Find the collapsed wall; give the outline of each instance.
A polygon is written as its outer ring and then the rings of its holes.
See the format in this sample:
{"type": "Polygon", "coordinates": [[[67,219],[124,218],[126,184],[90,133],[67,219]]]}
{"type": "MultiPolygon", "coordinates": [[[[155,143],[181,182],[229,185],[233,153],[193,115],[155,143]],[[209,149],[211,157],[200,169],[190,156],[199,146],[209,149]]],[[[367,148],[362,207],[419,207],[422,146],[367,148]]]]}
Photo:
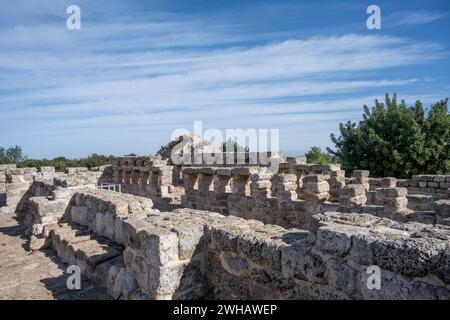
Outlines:
{"type": "Polygon", "coordinates": [[[27,168],[18,168],[14,165],[2,165],[0,168],[0,213],[16,213],[21,214],[27,211],[28,200],[34,196],[38,196],[55,197],[54,193],[55,189],[60,188],[74,187],[82,185],[88,185],[95,186],[104,183],[110,183],[112,179],[112,172],[110,166],[103,166],[95,169],[97,171],[92,171],[87,168],[67,168],[65,172],[55,172],[55,167],[27,168]]]}
{"type": "Polygon", "coordinates": [[[80,265],[85,277],[96,279],[105,286],[114,298],[129,299],[450,299],[449,265],[450,261],[450,228],[443,226],[430,227],[419,223],[401,223],[364,214],[330,212],[312,216],[311,230],[289,229],[256,221],[201,210],[179,209],[169,212],[150,210],[151,204],[148,199],[113,192],[86,189],[75,193],[69,203],[67,223],[48,225],[46,235],[57,252],[66,262],[80,265]],[[381,290],[371,289],[368,285],[368,266],[377,265],[381,270],[381,290]]]}
{"type": "Polygon", "coordinates": [[[227,215],[229,214],[250,219],[256,219],[268,224],[275,224],[286,227],[306,227],[312,214],[337,209],[337,203],[326,202],[330,199],[334,200],[342,187],[338,182],[340,171],[339,167],[334,165],[317,165],[313,166],[302,164],[286,164],[282,171],[291,171],[296,173],[273,173],[268,168],[254,167],[219,168],[210,167],[190,168],[183,168],[183,178],[185,194],[181,198],[184,207],[214,211],[227,215]],[[339,173],[331,176],[326,176],[322,174],[326,170],[339,173]],[[306,167],[311,172],[316,174],[305,175],[306,167]]]}
{"type": "MultiPolygon", "coordinates": [[[[411,194],[436,195],[446,195],[450,186],[450,175],[428,175],[422,174],[420,175],[414,175],[409,179],[395,179],[395,186],[400,187],[404,187],[408,189],[408,193],[411,194]]],[[[383,178],[369,178],[370,189],[374,190],[382,185],[383,178]]]]}
{"type": "Polygon", "coordinates": [[[413,210],[408,207],[407,188],[398,188],[391,178],[384,179],[382,185],[374,191],[370,191],[368,171],[355,171],[355,177],[352,184],[345,185],[343,181],[344,174],[337,165],[309,165],[309,171],[305,175],[305,164],[296,164],[291,169],[291,173],[269,173],[266,168],[248,167],[235,168],[191,167],[182,169],[185,194],[181,198],[184,207],[218,212],[225,215],[233,215],[249,219],[255,219],[266,223],[279,225],[284,227],[307,228],[312,215],[329,211],[368,213],[380,217],[384,217],[403,222],[413,221],[425,223],[450,225],[450,212],[448,205],[448,200],[433,201],[429,210],[413,210]],[[328,170],[332,174],[325,174],[328,170]]]}
{"type": "Polygon", "coordinates": [[[7,178],[6,171],[11,169],[15,169],[17,165],[14,164],[10,165],[0,165],[0,207],[6,206],[6,199],[7,199],[6,195],[7,189],[6,190],[7,178]]]}
{"type": "Polygon", "coordinates": [[[399,188],[393,178],[385,178],[377,189],[371,190],[368,171],[358,171],[350,184],[345,184],[345,174],[338,165],[311,165],[293,161],[284,163],[279,172],[271,172],[263,167],[187,167],[182,169],[182,203],[186,208],[163,212],[153,209],[154,199],[169,198],[172,168],[160,158],[119,159],[114,168],[114,177],[104,171],[92,173],[84,169],[74,169],[62,175],[50,169],[5,169],[5,188],[9,212],[22,212],[32,235],[30,249],[52,246],[65,263],[79,265],[84,276],[103,286],[114,299],[438,299],[450,299],[450,237],[450,200],[444,199],[433,202],[433,211],[422,212],[408,209],[407,188],[399,188]],[[368,285],[370,265],[380,267],[381,289],[371,289],[368,285]],[[120,183],[126,193],[96,189],[101,181],[120,183]]]}
{"type": "Polygon", "coordinates": [[[113,161],[113,182],[121,185],[121,191],[127,193],[151,198],[156,204],[162,208],[170,208],[172,204],[176,204],[180,202],[180,198],[183,193],[183,189],[179,185],[180,183],[179,178],[176,178],[176,167],[167,164],[169,160],[163,159],[159,156],[151,156],[149,157],[127,157],[115,158],[113,161]]]}
{"type": "Polygon", "coordinates": [[[200,299],[204,298],[225,299],[450,299],[449,263],[450,259],[449,243],[450,229],[446,227],[429,228],[425,225],[414,223],[403,224],[364,214],[327,213],[313,217],[312,230],[287,229],[253,220],[247,220],[232,216],[225,217],[217,213],[190,209],[178,209],[170,213],[155,212],[142,219],[136,216],[122,220],[123,244],[123,263],[106,274],[112,285],[110,291],[116,298],[175,299],[200,299]],[[377,290],[368,288],[368,268],[376,264],[381,270],[381,289],[377,290]]]}
{"type": "Polygon", "coordinates": [[[314,228],[309,232],[264,225],[257,225],[241,221],[234,223],[224,223],[205,227],[208,241],[208,268],[216,268],[215,272],[210,269],[207,275],[214,286],[220,289],[220,298],[338,299],[448,299],[450,294],[448,273],[449,253],[449,229],[444,227],[431,231],[421,224],[401,224],[367,215],[334,213],[313,216],[314,228]],[[381,267],[381,290],[370,290],[367,285],[368,268],[371,264],[381,267]]]}

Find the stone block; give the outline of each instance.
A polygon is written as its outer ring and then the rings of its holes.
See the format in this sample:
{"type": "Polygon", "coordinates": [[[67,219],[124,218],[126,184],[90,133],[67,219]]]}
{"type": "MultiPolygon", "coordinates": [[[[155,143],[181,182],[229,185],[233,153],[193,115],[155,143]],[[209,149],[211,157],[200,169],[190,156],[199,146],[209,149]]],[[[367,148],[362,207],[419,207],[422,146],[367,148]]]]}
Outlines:
{"type": "Polygon", "coordinates": [[[0,171],[0,184],[3,183],[7,182],[6,181],[6,176],[5,171],[0,171]]]}
{"type": "Polygon", "coordinates": [[[433,182],[427,182],[427,187],[432,188],[437,188],[439,187],[439,183],[437,182],[431,181],[433,182]]]}
{"type": "Polygon", "coordinates": [[[342,197],[353,197],[365,195],[366,189],[365,191],[364,185],[360,184],[348,184],[339,190],[339,196],[342,197]]]}
{"type": "Polygon", "coordinates": [[[71,221],[79,224],[83,226],[87,226],[88,224],[87,215],[87,211],[88,211],[86,206],[72,206],[71,209],[71,221]]]}
{"type": "Polygon", "coordinates": [[[389,238],[376,240],[372,245],[375,261],[381,268],[391,270],[398,273],[410,276],[426,276],[434,267],[440,259],[440,251],[443,247],[442,242],[431,239],[417,238],[413,238],[405,240],[389,238]]]}
{"type": "Polygon", "coordinates": [[[450,188],[450,182],[440,182],[439,187],[439,188],[446,189],[450,188]]]}
{"type": "Polygon", "coordinates": [[[316,236],[317,240],[316,245],[318,249],[328,253],[337,255],[338,256],[345,256],[349,252],[352,243],[351,238],[353,234],[358,233],[362,234],[367,233],[367,230],[364,228],[354,226],[342,225],[329,225],[318,228],[316,236]]]}
{"type": "Polygon", "coordinates": [[[405,188],[379,188],[378,187],[377,192],[381,193],[384,197],[403,197],[407,195],[407,189],[405,188]]]}
{"type": "Polygon", "coordinates": [[[304,186],[306,190],[307,191],[311,193],[322,193],[330,191],[330,189],[329,185],[327,181],[321,181],[323,182],[311,183],[306,183],[304,186]]]}
{"type": "Polygon", "coordinates": [[[411,186],[408,179],[401,179],[397,180],[396,186],[395,184],[393,187],[407,187],[411,186]]]}
{"type": "Polygon", "coordinates": [[[413,175],[412,179],[418,181],[426,182],[429,181],[433,181],[434,177],[433,175],[413,175]]]}
{"type": "Polygon", "coordinates": [[[117,274],[114,280],[114,285],[110,293],[114,299],[128,299],[132,294],[135,291],[136,287],[133,277],[127,272],[126,272],[125,268],[121,268],[119,272],[117,274]]]}
{"type": "Polygon", "coordinates": [[[354,170],[353,172],[353,176],[356,178],[368,178],[370,173],[368,170],[354,170]]]}
{"type": "Polygon", "coordinates": [[[229,168],[218,168],[217,170],[216,168],[215,174],[221,176],[226,176],[230,177],[232,174],[232,170],[229,168]]]}
{"type": "Polygon", "coordinates": [[[142,253],[144,258],[150,263],[154,265],[162,265],[166,264],[170,262],[178,261],[178,238],[176,233],[167,230],[154,228],[153,230],[141,230],[137,235],[139,243],[139,247],[142,253]]]}
{"type": "Polygon", "coordinates": [[[12,169],[16,168],[16,164],[0,164],[0,171],[3,171],[12,169]]]}
{"type": "Polygon", "coordinates": [[[253,174],[256,174],[260,172],[260,168],[252,167],[238,167],[232,169],[232,175],[236,175],[238,176],[240,175],[245,176],[249,176],[253,174]]]}
{"type": "Polygon", "coordinates": [[[303,183],[316,183],[325,181],[325,177],[322,175],[307,175],[303,177],[303,183]]]}
{"type": "Polygon", "coordinates": [[[303,198],[304,198],[306,202],[321,202],[326,201],[330,198],[330,194],[328,192],[320,193],[314,193],[306,192],[303,194],[303,198]]]}
{"type": "Polygon", "coordinates": [[[39,168],[39,172],[51,173],[55,173],[55,169],[54,167],[44,166],[39,168]]]}
{"type": "Polygon", "coordinates": [[[357,270],[356,270],[350,266],[344,261],[338,258],[331,258],[326,261],[326,277],[328,281],[328,285],[334,290],[348,294],[350,296],[354,296],[357,289],[357,270]]]}
{"type": "Polygon", "coordinates": [[[419,181],[415,180],[412,180],[412,179],[408,181],[408,186],[411,187],[419,187],[419,181]]]}
{"type": "Polygon", "coordinates": [[[444,175],[435,175],[433,181],[438,182],[445,182],[446,178],[446,176],[444,175]]]}
{"type": "Polygon", "coordinates": [[[406,209],[408,202],[407,197],[393,197],[395,198],[389,197],[385,197],[383,200],[383,207],[384,205],[386,209],[395,209],[397,210],[402,209],[406,209]]]}
{"type": "Polygon", "coordinates": [[[442,199],[444,200],[439,200],[434,202],[434,209],[437,215],[441,216],[442,217],[450,217],[450,200],[448,200],[442,199]]]}
{"type": "Polygon", "coordinates": [[[436,193],[436,192],[435,188],[421,188],[421,194],[432,194],[436,193]]]}
{"type": "Polygon", "coordinates": [[[436,267],[436,272],[438,276],[444,283],[449,284],[450,284],[450,271],[449,273],[450,267],[450,244],[447,244],[446,246],[441,252],[442,257],[436,267]]]}
{"type": "Polygon", "coordinates": [[[393,188],[397,186],[397,179],[393,177],[385,177],[387,178],[383,178],[381,182],[381,187],[386,188],[393,188]]]}
{"type": "Polygon", "coordinates": [[[419,194],[421,193],[421,189],[416,187],[407,187],[408,193],[411,194],[419,194]]]}

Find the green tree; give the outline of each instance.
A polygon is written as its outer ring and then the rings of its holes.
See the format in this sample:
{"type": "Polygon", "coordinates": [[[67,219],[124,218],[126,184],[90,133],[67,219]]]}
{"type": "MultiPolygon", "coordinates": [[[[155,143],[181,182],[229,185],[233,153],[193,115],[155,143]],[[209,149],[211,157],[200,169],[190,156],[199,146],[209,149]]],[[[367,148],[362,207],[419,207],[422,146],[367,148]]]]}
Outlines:
{"type": "Polygon", "coordinates": [[[6,155],[6,152],[4,148],[2,147],[0,147],[0,164],[9,164],[10,162],[6,155]]]}
{"type": "Polygon", "coordinates": [[[20,162],[25,160],[26,158],[23,154],[22,149],[21,147],[16,145],[17,146],[11,146],[6,149],[6,150],[2,147],[0,147],[0,163],[5,164],[19,163],[20,162]]]}
{"type": "Polygon", "coordinates": [[[99,155],[95,153],[93,153],[86,159],[85,160],[85,166],[89,168],[96,167],[104,165],[111,164],[114,157],[113,156],[109,156],[99,155]]]}
{"type": "Polygon", "coordinates": [[[308,163],[322,164],[326,164],[331,162],[332,160],[330,155],[326,153],[323,153],[321,149],[317,146],[313,146],[305,155],[308,163]]]}
{"type": "Polygon", "coordinates": [[[428,110],[424,110],[421,102],[417,101],[414,106],[407,107],[403,99],[399,104],[395,95],[391,98],[386,94],[385,103],[375,100],[375,106],[371,109],[364,105],[363,119],[357,124],[350,121],[339,125],[340,136],[330,135],[336,150],[328,149],[328,152],[340,159],[345,170],[365,169],[370,171],[372,176],[395,176],[401,178],[406,178],[419,173],[441,174],[450,172],[450,116],[448,110],[448,98],[431,105],[428,110]]]}
{"type": "Polygon", "coordinates": [[[244,153],[249,153],[249,149],[246,145],[245,147],[240,145],[236,142],[230,139],[225,142],[222,143],[222,151],[225,152],[244,153]]]}

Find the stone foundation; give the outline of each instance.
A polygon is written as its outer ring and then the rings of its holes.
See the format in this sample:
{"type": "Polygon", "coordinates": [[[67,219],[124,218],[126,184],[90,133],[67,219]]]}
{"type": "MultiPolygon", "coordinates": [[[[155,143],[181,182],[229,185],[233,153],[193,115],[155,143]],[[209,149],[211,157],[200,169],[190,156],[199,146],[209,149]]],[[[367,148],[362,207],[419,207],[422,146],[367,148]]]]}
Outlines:
{"type": "Polygon", "coordinates": [[[408,187],[399,187],[400,180],[385,177],[376,188],[371,185],[368,171],[356,171],[354,179],[346,182],[339,165],[310,165],[299,159],[290,159],[282,164],[279,172],[273,172],[262,166],[219,167],[195,166],[176,169],[159,157],[119,158],[109,174],[105,168],[95,172],[73,167],[65,173],[57,173],[51,168],[28,168],[0,167],[0,191],[5,190],[3,211],[22,215],[32,237],[29,245],[32,250],[52,246],[65,262],[78,265],[86,277],[106,287],[114,299],[442,299],[450,299],[450,199],[430,196],[408,205],[408,187]],[[375,290],[368,284],[370,273],[374,267],[380,270],[381,288],[375,290]],[[98,185],[105,182],[121,184],[124,193],[98,189],[98,185]],[[153,209],[155,203],[159,206],[164,202],[170,210],[153,209]],[[185,207],[173,210],[177,201],[185,207]]]}

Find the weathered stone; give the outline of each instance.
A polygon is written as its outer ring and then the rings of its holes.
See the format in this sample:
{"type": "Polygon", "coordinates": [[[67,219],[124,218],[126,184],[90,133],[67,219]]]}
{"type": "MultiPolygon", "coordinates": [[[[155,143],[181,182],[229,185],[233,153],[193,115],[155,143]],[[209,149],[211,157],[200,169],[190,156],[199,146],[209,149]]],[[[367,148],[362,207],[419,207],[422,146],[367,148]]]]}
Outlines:
{"type": "Polygon", "coordinates": [[[444,217],[450,217],[450,200],[439,200],[435,202],[434,203],[434,208],[437,215],[444,217]]]}

